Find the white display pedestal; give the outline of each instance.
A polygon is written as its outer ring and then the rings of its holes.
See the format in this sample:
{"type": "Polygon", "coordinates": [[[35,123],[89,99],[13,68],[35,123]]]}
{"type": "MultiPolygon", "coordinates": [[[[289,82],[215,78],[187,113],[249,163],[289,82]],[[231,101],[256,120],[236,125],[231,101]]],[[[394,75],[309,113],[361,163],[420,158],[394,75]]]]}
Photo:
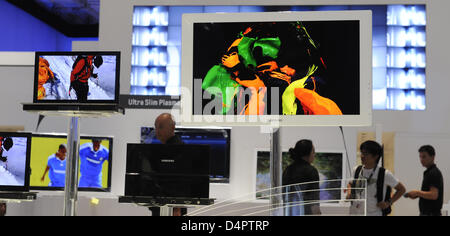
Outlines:
{"type": "Polygon", "coordinates": [[[63,215],[66,216],[76,216],[76,206],[78,191],[79,154],[80,140],[80,117],[93,118],[106,117],[118,114],[124,114],[124,109],[114,104],[23,104],[23,110],[25,111],[38,113],[45,116],[62,116],[70,118],[67,137],[67,148],[68,156],[66,170],[64,206],[63,215]]]}
{"type": "Polygon", "coordinates": [[[135,204],[142,207],[160,207],[160,216],[173,216],[173,208],[192,208],[211,205],[214,204],[215,199],[211,198],[188,198],[166,197],[157,197],[135,196],[119,196],[119,203],[128,203],[135,204]]]}

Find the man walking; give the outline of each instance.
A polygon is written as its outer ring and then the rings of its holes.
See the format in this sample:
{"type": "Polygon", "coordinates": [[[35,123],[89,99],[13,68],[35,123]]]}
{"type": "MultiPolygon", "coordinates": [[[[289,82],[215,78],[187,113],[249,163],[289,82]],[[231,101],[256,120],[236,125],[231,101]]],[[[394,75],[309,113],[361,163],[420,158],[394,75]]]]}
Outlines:
{"type": "Polygon", "coordinates": [[[425,145],[419,148],[419,155],[421,164],[427,169],[424,174],[421,190],[413,190],[404,195],[407,197],[413,199],[420,198],[419,202],[420,216],[441,216],[441,211],[443,204],[443,198],[444,188],[443,177],[441,172],[438,168],[435,163],[435,149],[430,145],[425,145]]]}

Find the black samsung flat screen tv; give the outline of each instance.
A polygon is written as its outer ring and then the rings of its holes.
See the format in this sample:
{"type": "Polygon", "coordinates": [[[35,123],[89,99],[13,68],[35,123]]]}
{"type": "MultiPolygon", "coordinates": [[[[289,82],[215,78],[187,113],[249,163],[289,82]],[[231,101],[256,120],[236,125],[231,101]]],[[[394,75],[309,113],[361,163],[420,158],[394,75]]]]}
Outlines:
{"type": "Polygon", "coordinates": [[[28,192],[29,188],[29,183],[30,167],[29,169],[30,156],[31,134],[27,133],[0,132],[0,191],[28,192]]]}
{"type": "MultiPolygon", "coordinates": [[[[197,144],[210,145],[211,156],[210,165],[210,183],[229,183],[230,169],[230,156],[231,134],[231,128],[205,127],[176,127],[175,134],[179,135],[185,144],[197,144]]],[[[141,143],[150,144],[158,144],[162,143],[155,137],[154,127],[141,127],[141,143]]]]}
{"type": "Polygon", "coordinates": [[[35,52],[34,88],[33,103],[78,103],[87,104],[91,103],[114,104],[118,104],[119,100],[120,56],[120,52],[95,52],[88,51],[84,52],[35,52]]]}
{"type": "Polygon", "coordinates": [[[142,196],[159,198],[163,197],[194,198],[209,198],[209,173],[210,147],[206,145],[189,145],[185,144],[179,145],[149,144],[128,144],[127,149],[127,158],[125,184],[125,196],[142,196]]]}

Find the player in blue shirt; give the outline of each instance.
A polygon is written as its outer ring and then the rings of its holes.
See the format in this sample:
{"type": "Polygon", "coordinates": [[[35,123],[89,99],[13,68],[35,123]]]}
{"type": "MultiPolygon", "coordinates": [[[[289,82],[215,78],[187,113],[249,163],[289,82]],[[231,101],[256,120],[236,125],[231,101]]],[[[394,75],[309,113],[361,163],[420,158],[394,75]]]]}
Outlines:
{"type": "Polygon", "coordinates": [[[101,145],[101,140],[97,139],[93,139],[91,143],[84,144],[80,148],[80,178],[79,187],[102,188],[102,173],[103,163],[108,160],[109,162],[109,150],[101,145]]]}
{"type": "Polygon", "coordinates": [[[49,172],[50,183],[49,184],[50,187],[64,187],[65,185],[65,181],[66,161],[66,157],[67,149],[65,144],[61,144],[59,147],[58,151],[54,154],[50,156],[49,156],[46,169],[41,179],[41,182],[44,182],[47,172],[49,172]]]}

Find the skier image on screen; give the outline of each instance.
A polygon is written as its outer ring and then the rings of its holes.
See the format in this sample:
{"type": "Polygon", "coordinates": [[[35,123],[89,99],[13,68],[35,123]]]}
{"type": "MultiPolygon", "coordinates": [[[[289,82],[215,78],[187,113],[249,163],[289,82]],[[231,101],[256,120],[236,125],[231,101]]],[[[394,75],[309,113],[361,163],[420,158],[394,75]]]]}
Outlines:
{"type": "Polygon", "coordinates": [[[103,63],[103,59],[101,55],[96,56],[92,55],[86,56],[78,56],[75,61],[72,67],[72,71],[70,77],[70,82],[69,95],[70,97],[70,92],[72,88],[75,90],[78,102],[87,102],[89,92],[89,88],[88,81],[91,77],[98,79],[98,74],[94,74],[94,67],[99,68],[103,63]]]}
{"type": "Polygon", "coordinates": [[[7,157],[3,155],[4,150],[7,151],[8,151],[12,148],[13,144],[13,140],[11,138],[7,137],[0,137],[0,162],[5,162],[7,161],[7,157]]]}
{"type": "Polygon", "coordinates": [[[6,134],[1,134],[4,136],[0,136],[0,186],[24,186],[26,175],[26,162],[27,158],[28,138],[26,137],[7,136],[6,134]]]}
{"type": "Polygon", "coordinates": [[[55,76],[53,72],[50,68],[50,66],[49,62],[45,59],[40,57],[39,60],[39,65],[38,84],[38,100],[42,100],[43,99],[47,96],[47,92],[44,86],[44,84],[45,84],[50,81],[51,83],[55,78],[55,76]]]}
{"type": "Polygon", "coordinates": [[[102,140],[98,139],[92,139],[92,143],[86,143],[80,147],[80,175],[79,187],[98,188],[102,188],[102,174],[103,164],[105,161],[109,161],[109,150],[101,144],[102,140]]]}

